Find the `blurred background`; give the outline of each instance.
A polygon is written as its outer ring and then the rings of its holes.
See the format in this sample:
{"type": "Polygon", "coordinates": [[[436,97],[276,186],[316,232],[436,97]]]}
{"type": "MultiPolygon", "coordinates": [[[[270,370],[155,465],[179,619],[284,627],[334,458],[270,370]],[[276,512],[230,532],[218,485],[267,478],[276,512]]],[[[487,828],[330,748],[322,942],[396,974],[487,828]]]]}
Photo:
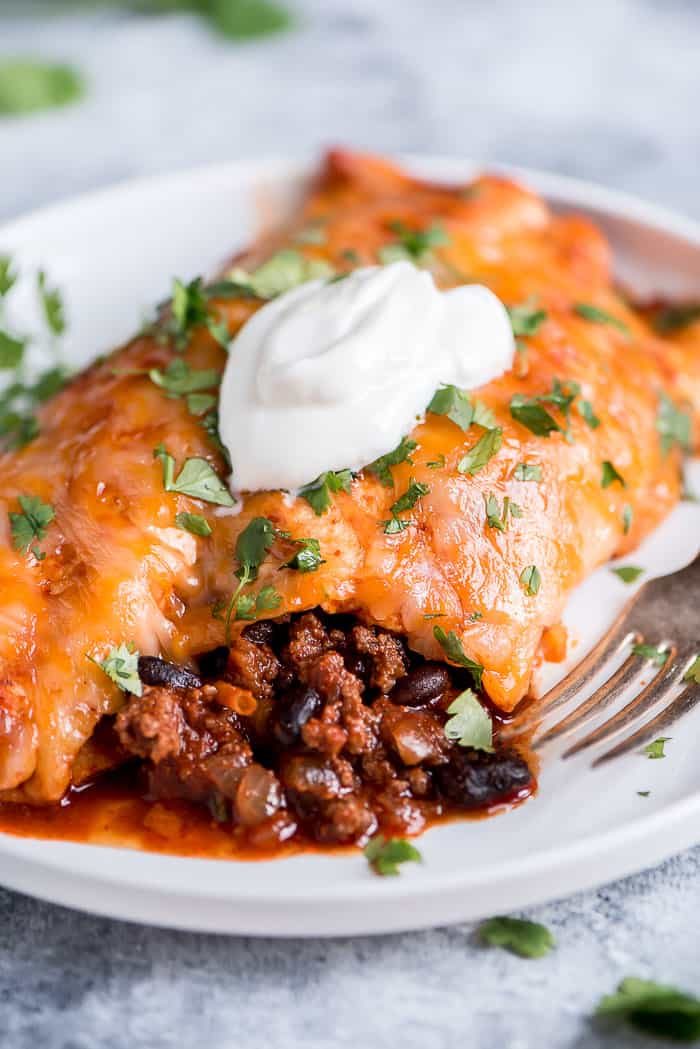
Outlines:
{"type": "Polygon", "coordinates": [[[694,0],[550,0],[526,3],[511,0],[190,0],[0,0],[0,219],[54,199],[131,176],[252,155],[300,153],[335,142],[382,150],[438,151],[520,163],[596,179],[698,214],[697,163],[700,152],[700,126],[691,104],[700,98],[700,4],[694,0]]]}

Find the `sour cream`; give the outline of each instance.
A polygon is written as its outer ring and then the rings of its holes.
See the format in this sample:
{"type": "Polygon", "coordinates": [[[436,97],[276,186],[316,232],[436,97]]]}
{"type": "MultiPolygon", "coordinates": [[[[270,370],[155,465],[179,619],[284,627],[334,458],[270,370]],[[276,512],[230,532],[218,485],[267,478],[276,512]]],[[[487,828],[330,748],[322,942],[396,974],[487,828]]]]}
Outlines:
{"type": "Polygon", "coordinates": [[[470,284],[444,292],[437,289],[431,274],[402,260],[387,266],[362,268],[337,281],[312,280],[270,301],[245,324],[232,345],[221,386],[219,428],[232,462],[231,486],[236,490],[296,489],[328,470],[359,469],[397,446],[401,438],[414,427],[441,382],[472,390],[500,376],[512,366],[515,350],[511,324],[503,304],[488,288],[470,284]]]}

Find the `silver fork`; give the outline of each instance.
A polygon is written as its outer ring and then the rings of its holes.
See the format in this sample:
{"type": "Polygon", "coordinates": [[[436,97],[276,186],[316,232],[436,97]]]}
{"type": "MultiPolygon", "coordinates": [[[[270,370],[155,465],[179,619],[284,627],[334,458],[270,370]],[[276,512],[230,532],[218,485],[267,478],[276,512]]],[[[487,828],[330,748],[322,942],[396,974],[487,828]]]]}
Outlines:
{"type": "Polygon", "coordinates": [[[700,558],[699,554],[694,561],[682,570],[646,583],[635,593],[607,632],[596,645],[565,678],[508,725],[507,733],[509,737],[532,731],[532,746],[536,751],[558,740],[569,743],[561,757],[567,758],[588,749],[617,740],[614,746],[594,759],[593,767],[642,746],[659,735],[700,701],[700,685],[684,678],[700,650],[700,558]],[[629,691],[631,696],[623,706],[592,730],[581,736],[581,732],[629,691]],[[662,665],[632,650],[642,643],[664,651],[666,657],[662,665]],[[604,672],[604,682],[581,702],[572,703],[604,672]],[[541,723],[560,710],[564,715],[551,727],[543,728],[541,723]],[[643,681],[652,672],[651,680],[643,681]]]}

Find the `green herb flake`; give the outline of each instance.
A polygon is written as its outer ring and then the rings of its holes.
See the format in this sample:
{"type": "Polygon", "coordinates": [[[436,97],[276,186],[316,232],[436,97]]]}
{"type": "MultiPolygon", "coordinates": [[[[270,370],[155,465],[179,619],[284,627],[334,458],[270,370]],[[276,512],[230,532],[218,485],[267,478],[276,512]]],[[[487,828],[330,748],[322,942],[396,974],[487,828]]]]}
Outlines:
{"type": "Polygon", "coordinates": [[[691,681],[697,684],[700,684],[700,655],[697,655],[683,676],[683,681],[691,681]]]}
{"type": "Polygon", "coordinates": [[[511,323],[514,336],[518,338],[535,335],[547,318],[547,312],[543,309],[538,309],[533,300],[522,304],[506,307],[511,323]]]}
{"type": "Polygon", "coordinates": [[[412,526],[415,523],[409,519],[404,519],[396,517],[393,517],[382,522],[383,530],[385,534],[390,535],[400,534],[412,526]]]}
{"type": "Polygon", "coordinates": [[[220,34],[234,40],[245,41],[286,31],[293,26],[294,20],[287,8],[272,0],[210,0],[206,10],[212,25],[220,34]]]}
{"type": "Polygon", "coordinates": [[[577,410],[581,416],[591,429],[597,429],[600,425],[600,420],[595,413],[591,402],[585,399],[579,399],[576,403],[577,410]]]}
{"type": "Polygon", "coordinates": [[[250,272],[235,267],[228,275],[231,280],[251,290],[253,294],[262,299],[270,299],[311,280],[322,279],[326,280],[335,275],[335,269],[325,260],[308,258],[299,252],[292,249],[282,249],[254,271],[250,272]]]}
{"type": "Polygon", "coordinates": [[[412,478],[409,483],[407,491],[394,502],[390,508],[391,513],[395,515],[414,508],[419,500],[430,492],[429,486],[416,481],[412,478]]]}
{"type": "Polygon", "coordinates": [[[399,261],[410,261],[418,265],[426,264],[431,260],[433,249],[439,246],[449,245],[450,241],[442,225],[436,222],[423,230],[412,230],[400,222],[393,222],[389,224],[390,230],[398,237],[397,241],[383,246],[378,253],[379,259],[384,265],[399,261]]]}
{"type": "Polygon", "coordinates": [[[215,369],[193,369],[183,358],[176,358],[170,362],[164,370],[156,368],[150,369],[148,373],[150,380],[160,387],[172,398],[178,398],[218,386],[221,380],[221,373],[215,369]]]}
{"type": "Polygon", "coordinates": [[[643,749],[643,754],[647,756],[650,759],[656,760],[664,758],[667,756],[664,749],[666,742],[670,741],[672,737],[660,737],[646,745],[643,749]]]}
{"type": "Polygon", "coordinates": [[[624,479],[611,462],[606,460],[602,462],[601,485],[603,489],[607,488],[612,484],[616,482],[620,484],[623,488],[627,486],[624,479]]]}
{"type": "Polygon", "coordinates": [[[206,538],[212,534],[212,530],[207,520],[201,515],[184,512],[176,514],[175,520],[176,525],[180,528],[200,537],[206,538]]]}
{"type": "Polygon", "coordinates": [[[528,595],[533,596],[537,594],[540,588],[541,582],[541,575],[536,565],[531,565],[524,568],[520,575],[519,580],[528,595]]]}
{"type": "Polygon", "coordinates": [[[421,853],[407,840],[399,838],[386,838],[380,834],[376,834],[370,841],[363,850],[371,868],[379,876],[396,876],[400,874],[399,865],[408,862],[422,862],[421,853]]]}
{"type": "Polygon", "coordinates": [[[456,697],[447,709],[447,713],[451,715],[444,727],[445,736],[450,740],[456,742],[461,746],[493,753],[493,724],[490,716],[471,689],[467,689],[456,697]]]}
{"type": "Polygon", "coordinates": [[[227,507],[233,506],[235,502],[228,489],[209,462],[201,457],[190,458],[185,461],[177,477],[174,476],[175,461],[161,443],[153,452],[154,458],[159,458],[162,464],[164,489],[169,492],[174,492],[204,501],[227,507]]]}
{"type": "Polygon", "coordinates": [[[700,1036],[700,999],[670,986],[628,976],[620,983],[615,993],[602,998],[596,1010],[598,1016],[620,1018],[637,1029],[656,1036],[687,1043],[695,1042],[700,1036]]]}
{"type": "Polygon", "coordinates": [[[18,278],[18,274],[13,268],[13,261],[10,255],[4,254],[0,254],[0,298],[4,298],[15,284],[18,278]]]}
{"type": "Polygon", "coordinates": [[[499,505],[496,496],[491,493],[484,495],[486,516],[486,522],[488,526],[502,532],[507,530],[509,519],[513,517],[518,518],[523,516],[522,509],[507,496],[504,498],[502,510],[499,505]]]}
{"type": "MultiPolygon", "coordinates": [[[[13,547],[21,553],[25,555],[34,541],[41,542],[45,537],[48,526],[55,518],[54,508],[37,497],[20,493],[18,500],[22,513],[9,512],[9,516],[13,547]]],[[[42,560],[44,556],[35,546],[32,551],[38,560],[42,560]]]]}
{"type": "Polygon", "coordinates": [[[562,427],[546,409],[538,398],[530,398],[521,394],[513,394],[509,406],[512,417],[536,435],[548,437],[551,432],[564,432],[562,427]]]}
{"type": "Polygon", "coordinates": [[[66,329],[65,309],[60,291],[56,288],[49,288],[46,274],[44,270],[39,270],[37,277],[37,288],[45,322],[53,336],[60,337],[66,329]]]}
{"type": "Polygon", "coordinates": [[[311,506],[317,516],[320,516],[328,510],[331,504],[331,495],[342,491],[347,493],[351,490],[352,474],[350,470],[328,471],[322,474],[314,481],[300,489],[298,494],[311,506]]]}
{"type": "MultiPolygon", "coordinates": [[[[199,417],[217,407],[217,398],[214,394],[198,393],[191,393],[186,395],[185,399],[188,411],[192,416],[199,417]]],[[[228,454],[226,453],[225,457],[228,462],[228,454]]]]}
{"type": "Polygon", "coordinates": [[[437,415],[446,416],[466,433],[474,419],[474,407],[465,393],[453,385],[445,385],[437,390],[428,406],[427,411],[437,415]]]}
{"type": "Polygon", "coordinates": [[[390,467],[406,462],[412,465],[411,454],[417,446],[416,442],[404,436],[396,449],[380,457],[367,466],[367,470],[376,476],[384,487],[392,487],[393,479],[390,467]]]}
{"type": "Polygon", "coordinates": [[[654,645],[639,643],[632,646],[632,653],[635,654],[659,667],[663,666],[667,662],[669,654],[668,650],[654,645]]]}
{"type": "Polygon", "coordinates": [[[0,369],[5,370],[13,369],[19,366],[22,360],[27,343],[26,339],[13,337],[7,332],[0,329],[0,369]]]}
{"type": "Polygon", "coordinates": [[[646,790],[648,791],[637,791],[638,796],[640,796],[646,798],[650,796],[650,791],[646,790]]]}
{"type": "Polygon", "coordinates": [[[84,92],[84,85],[80,74],[68,65],[17,58],[0,60],[0,115],[18,115],[67,105],[80,99],[84,92]]]}
{"type": "Polygon", "coordinates": [[[142,696],[143,689],[138,670],[139,653],[132,644],[123,643],[118,646],[112,648],[104,660],[98,660],[87,657],[94,663],[102,669],[107,675],[122,691],[133,694],[138,697],[142,696]]]}
{"type": "Polygon", "coordinates": [[[457,466],[458,472],[465,474],[474,475],[484,467],[497,453],[502,445],[502,428],[496,427],[486,431],[460,461],[457,466]]]}
{"type": "Polygon", "coordinates": [[[235,555],[239,563],[239,568],[236,573],[239,579],[243,579],[247,582],[255,580],[260,566],[271,549],[276,535],[276,531],[271,521],[263,517],[254,517],[238,536],[235,549],[235,555]]]}
{"type": "Polygon", "coordinates": [[[299,571],[301,573],[308,573],[316,570],[325,562],[321,555],[319,541],[315,538],[304,538],[292,540],[298,545],[298,548],[292,557],[281,566],[299,571]]]}
{"type": "Polygon", "coordinates": [[[610,569],[623,583],[630,584],[635,582],[644,572],[644,568],[630,565],[615,567],[610,569]]]}
{"type": "Polygon", "coordinates": [[[679,409],[665,393],[661,392],[659,396],[659,406],[655,423],[660,439],[662,454],[666,456],[673,446],[677,445],[684,451],[690,450],[691,428],[690,416],[679,409]]]}
{"type": "Polygon", "coordinates": [[[542,478],[542,467],[538,464],[530,464],[526,462],[521,462],[516,467],[514,473],[514,479],[521,481],[541,482],[542,478]]]}
{"type": "Polygon", "coordinates": [[[446,459],[445,455],[441,453],[438,457],[438,459],[430,461],[426,463],[427,468],[432,470],[439,469],[443,469],[446,465],[446,459]]]}
{"type": "Polygon", "coordinates": [[[500,916],[488,920],[479,927],[478,934],[482,942],[489,946],[502,947],[521,957],[533,959],[544,957],[555,947],[555,941],[551,932],[542,924],[526,920],[500,916]]]}
{"type": "Polygon", "coordinates": [[[461,641],[451,629],[447,634],[441,626],[435,626],[433,630],[433,636],[445,653],[448,660],[466,668],[471,674],[475,688],[480,689],[484,670],[483,666],[466,656],[461,641]]]}
{"type": "Polygon", "coordinates": [[[576,303],[573,307],[574,313],[580,317],[592,323],[609,325],[615,327],[626,335],[630,334],[627,324],[615,316],[604,310],[593,305],[584,303],[576,303]]]}
{"type": "Polygon", "coordinates": [[[626,504],[623,509],[622,517],[623,529],[623,534],[627,535],[630,531],[633,519],[633,509],[630,504],[626,504]]]}

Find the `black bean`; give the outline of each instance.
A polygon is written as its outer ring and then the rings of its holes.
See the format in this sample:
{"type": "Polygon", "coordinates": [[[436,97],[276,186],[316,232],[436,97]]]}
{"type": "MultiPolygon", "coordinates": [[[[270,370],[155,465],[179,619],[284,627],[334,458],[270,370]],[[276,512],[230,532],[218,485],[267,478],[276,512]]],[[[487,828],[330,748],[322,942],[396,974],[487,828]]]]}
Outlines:
{"type": "Polygon", "coordinates": [[[242,636],[247,640],[255,644],[266,644],[271,645],[275,639],[276,631],[275,624],[269,620],[263,620],[249,624],[242,630],[242,636]]]}
{"type": "Polygon", "coordinates": [[[450,673],[444,665],[436,662],[425,662],[409,672],[406,676],[400,678],[389,694],[389,699],[396,704],[416,707],[426,705],[440,696],[450,687],[451,681],[450,673]]]}
{"type": "Polygon", "coordinates": [[[303,725],[317,712],[321,705],[321,698],[315,690],[302,684],[297,684],[278,696],[276,704],[274,724],[274,734],[278,741],[285,746],[291,745],[299,739],[303,725]]]}
{"type": "Polygon", "coordinates": [[[202,677],[206,679],[217,679],[223,676],[227,668],[229,653],[229,648],[226,646],[219,646],[211,650],[199,654],[196,658],[202,677]]]}
{"type": "Polygon", "coordinates": [[[138,660],[138,672],[142,682],[148,685],[163,686],[178,688],[199,688],[202,683],[199,677],[186,668],[159,658],[150,656],[140,656],[138,660]]]}
{"type": "Polygon", "coordinates": [[[533,777],[525,761],[516,752],[508,750],[492,753],[467,748],[454,751],[447,765],[439,767],[434,771],[439,788],[444,795],[457,806],[469,809],[484,807],[513,798],[523,789],[532,785],[533,777]]]}

